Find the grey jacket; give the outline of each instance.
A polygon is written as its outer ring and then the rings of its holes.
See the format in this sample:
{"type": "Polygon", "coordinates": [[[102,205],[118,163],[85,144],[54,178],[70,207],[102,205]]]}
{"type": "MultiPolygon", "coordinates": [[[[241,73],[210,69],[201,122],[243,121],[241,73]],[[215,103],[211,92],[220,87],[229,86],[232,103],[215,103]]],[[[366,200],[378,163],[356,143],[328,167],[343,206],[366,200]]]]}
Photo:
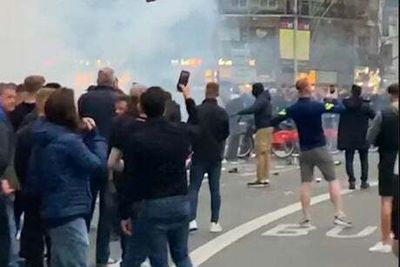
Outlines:
{"type": "MultiPolygon", "coordinates": [[[[382,113],[380,110],[376,115],[371,124],[368,130],[366,139],[367,139],[368,144],[372,145],[375,144],[379,134],[381,132],[382,122],[382,113]]],[[[398,109],[398,102],[394,102],[391,106],[398,114],[399,107],[398,109]]]]}

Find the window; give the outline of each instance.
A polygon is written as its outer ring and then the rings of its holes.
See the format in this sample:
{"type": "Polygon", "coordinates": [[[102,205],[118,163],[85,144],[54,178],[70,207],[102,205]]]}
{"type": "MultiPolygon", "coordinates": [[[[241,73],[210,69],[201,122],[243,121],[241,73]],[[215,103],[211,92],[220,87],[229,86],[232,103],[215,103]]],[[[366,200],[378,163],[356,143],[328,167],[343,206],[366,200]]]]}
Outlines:
{"type": "Polygon", "coordinates": [[[260,7],[264,8],[273,9],[277,9],[278,7],[278,0],[260,0],[260,7]]]}
{"type": "Polygon", "coordinates": [[[233,7],[242,8],[247,7],[247,0],[231,0],[231,6],[233,7]]]}

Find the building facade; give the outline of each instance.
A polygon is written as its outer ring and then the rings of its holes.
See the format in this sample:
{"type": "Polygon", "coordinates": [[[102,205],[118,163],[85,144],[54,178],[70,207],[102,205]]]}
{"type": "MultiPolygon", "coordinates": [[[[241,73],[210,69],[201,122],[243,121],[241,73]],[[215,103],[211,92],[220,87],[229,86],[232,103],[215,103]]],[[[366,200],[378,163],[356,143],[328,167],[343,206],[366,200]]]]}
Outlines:
{"type": "Polygon", "coordinates": [[[355,69],[361,67],[378,68],[380,47],[379,36],[380,27],[378,22],[380,7],[378,0],[298,0],[297,4],[298,30],[294,34],[295,0],[219,0],[220,24],[219,30],[220,80],[231,80],[236,83],[250,83],[255,81],[274,82],[281,84],[292,84],[295,76],[294,71],[294,60],[297,59],[299,75],[311,75],[317,84],[335,84],[341,86],[349,86],[353,83],[355,69]]]}

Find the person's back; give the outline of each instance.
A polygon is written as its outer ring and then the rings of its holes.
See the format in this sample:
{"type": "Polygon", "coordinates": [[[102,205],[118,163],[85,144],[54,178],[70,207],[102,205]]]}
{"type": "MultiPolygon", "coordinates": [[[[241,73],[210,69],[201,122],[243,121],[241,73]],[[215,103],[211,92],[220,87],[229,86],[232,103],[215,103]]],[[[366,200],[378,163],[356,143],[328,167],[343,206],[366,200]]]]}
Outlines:
{"type": "Polygon", "coordinates": [[[360,156],[361,168],[361,189],[367,189],[369,186],[368,181],[368,152],[369,146],[366,139],[366,136],[369,125],[369,120],[374,118],[375,113],[366,101],[361,96],[362,90],[361,86],[353,85],[351,91],[351,97],[345,98],[343,102],[345,109],[341,114],[339,122],[338,135],[338,150],[345,150],[346,170],[349,180],[349,189],[352,190],[356,189],[356,180],[353,165],[355,151],[357,150],[360,156]]]}
{"type": "Polygon", "coordinates": [[[115,115],[115,104],[118,98],[118,93],[115,89],[114,84],[116,79],[114,76],[114,71],[109,68],[104,68],[99,71],[98,76],[97,82],[98,86],[93,86],[88,89],[87,93],[81,96],[78,102],[79,112],[80,117],[89,117],[94,119],[96,123],[99,133],[104,137],[108,139],[111,131],[112,125],[112,120],[115,115]]]}
{"type": "Polygon", "coordinates": [[[366,140],[366,136],[369,124],[369,120],[373,119],[375,115],[374,111],[370,108],[369,104],[364,101],[364,99],[359,96],[353,96],[343,100],[343,104],[346,109],[341,114],[339,122],[338,135],[338,147],[340,150],[352,147],[354,149],[364,149],[368,148],[366,140]]]}
{"type": "MultiPolygon", "coordinates": [[[[120,209],[122,220],[122,229],[125,234],[132,235],[132,218],[135,223],[135,234],[131,237],[130,245],[124,253],[123,264],[127,266],[139,266],[149,256],[152,266],[168,266],[168,246],[173,260],[178,265],[192,267],[189,257],[187,239],[188,241],[189,205],[187,194],[188,190],[186,175],[186,159],[189,154],[194,137],[191,132],[191,127],[182,123],[177,124],[167,121],[164,115],[166,99],[165,91],[158,87],[151,87],[140,97],[141,107],[147,117],[146,122],[136,128],[127,138],[123,151],[123,155],[125,164],[124,175],[126,182],[121,198],[120,209]],[[141,251],[146,250],[149,245],[150,255],[142,255],[141,251]],[[141,227],[143,222],[147,227],[141,227]]],[[[190,99],[188,88],[183,86],[182,90],[186,99],[186,103],[190,119],[193,123],[197,123],[197,114],[194,101],[190,99]]]]}
{"type": "Polygon", "coordinates": [[[99,132],[103,137],[108,138],[110,133],[112,124],[112,120],[115,115],[115,103],[118,97],[118,95],[112,87],[106,86],[98,86],[90,90],[79,99],[79,112],[81,117],[90,117],[94,119],[98,128],[99,132]]]}
{"type": "Polygon", "coordinates": [[[398,138],[399,130],[399,113],[398,104],[394,104],[382,110],[381,115],[382,113],[382,119],[381,130],[378,136],[375,144],[378,146],[380,151],[398,151],[399,147],[399,142],[398,138]]]}
{"type": "Polygon", "coordinates": [[[222,160],[222,155],[224,148],[224,142],[229,134],[229,120],[228,116],[226,112],[223,108],[219,107],[216,99],[206,99],[201,105],[197,107],[199,120],[200,131],[200,135],[197,141],[193,147],[194,154],[194,158],[200,160],[222,160]]]}

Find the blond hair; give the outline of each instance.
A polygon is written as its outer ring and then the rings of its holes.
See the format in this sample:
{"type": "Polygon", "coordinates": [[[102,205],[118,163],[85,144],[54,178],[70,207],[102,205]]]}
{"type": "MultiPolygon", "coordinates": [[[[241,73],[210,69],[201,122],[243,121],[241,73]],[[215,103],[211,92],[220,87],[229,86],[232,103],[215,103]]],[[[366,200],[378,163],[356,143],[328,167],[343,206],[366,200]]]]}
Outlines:
{"type": "Polygon", "coordinates": [[[39,89],[36,94],[36,107],[37,111],[39,114],[40,115],[44,114],[44,110],[45,104],[47,100],[51,95],[53,93],[58,89],[56,89],[48,87],[44,87],[40,89],[39,89]]]}

